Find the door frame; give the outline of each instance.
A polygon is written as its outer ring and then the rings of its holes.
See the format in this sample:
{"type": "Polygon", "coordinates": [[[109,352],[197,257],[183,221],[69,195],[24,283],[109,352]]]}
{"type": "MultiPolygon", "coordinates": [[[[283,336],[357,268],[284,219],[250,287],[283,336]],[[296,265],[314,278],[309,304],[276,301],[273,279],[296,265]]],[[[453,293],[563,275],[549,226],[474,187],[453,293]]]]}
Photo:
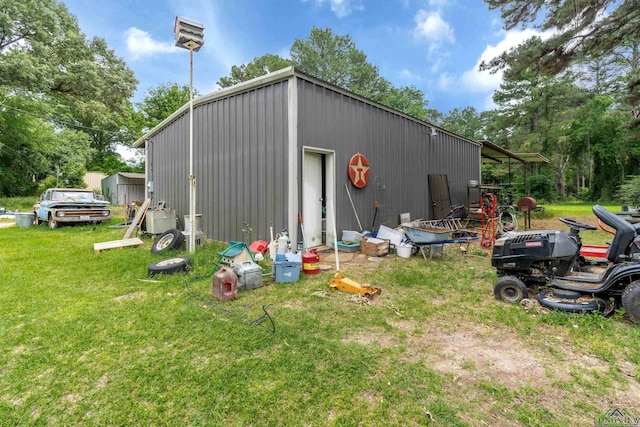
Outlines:
{"type": "MultiPolygon", "coordinates": [[[[334,237],[333,228],[334,230],[334,213],[328,211],[330,205],[328,201],[332,201],[333,208],[335,213],[336,178],[335,173],[335,150],[324,149],[316,147],[302,146],[302,177],[301,184],[304,182],[304,174],[306,170],[305,165],[305,153],[324,154],[324,168],[325,172],[324,176],[325,198],[325,206],[327,210],[325,217],[326,218],[325,229],[325,245],[333,241],[334,237]]],[[[305,208],[304,185],[301,185],[301,194],[302,205],[301,210],[304,216],[305,208]]]]}

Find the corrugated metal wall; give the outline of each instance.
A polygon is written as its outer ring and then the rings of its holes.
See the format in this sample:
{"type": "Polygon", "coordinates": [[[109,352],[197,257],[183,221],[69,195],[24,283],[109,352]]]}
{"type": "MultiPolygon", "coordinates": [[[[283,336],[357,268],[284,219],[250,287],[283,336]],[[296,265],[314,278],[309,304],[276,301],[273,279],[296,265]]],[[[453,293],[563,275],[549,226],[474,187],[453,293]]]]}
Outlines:
{"type": "MultiPolygon", "coordinates": [[[[335,150],[337,178],[336,189],[337,229],[358,230],[358,224],[343,184],[348,183],[347,166],[351,155],[360,152],[366,156],[370,164],[370,182],[364,189],[358,189],[349,183],[349,188],[363,228],[370,229],[375,215],[374,200],[379,203],[374,230],[382,223],[394,227],[399,223],[399,213],[410,212],[412,218],[430,219],[432,215],[428,184],[428,174],[447,174],[449,183],[452,204],[466,205],[467,182],[471,179],[478,179],[480,175],[480,146],[445,132],[438,132],[438,136],[431,136],[431,130],[428,125],[304,79],[298,77],[298,146],[308,146],[335,150]]],[[[299,149],[299,162],[302,153],[299,149]]]]}
{"type": "MultiPolygon", "coordinates": [[[[203,215],[201,225],[208,238],[224,241],[244,241],[248,243],[257,239],[269,240],[269,225],[273,224],[275,234],[285,228],[288,220],[286,209],[287,205],[288,81],[283,81],[194,107],[194,170],[197,190],[196,211],[203,215]],[[242,231],[246,223],[253,230],[249,233],[242,231]]],[[[153,203],[164,200],[169,208],[175,208],[181,223],[189,212],[189,116],[188,112],[149,139],[147,156],[148,180],[153,182],[153,203]]]]}
{"type": "Polygon", "coordinates": [[[146,187],[145,189],[144,179],[128,178],[116,173],[102,180],[102,191],[106,198],[115,206],[123,206],[127,203],[131,203],[135,201],[144,201],[145,199],[146,187]]]}
{"type": "Polygon", "coordinates": [[[102,180],[108,176],[104,173],[98,172],[86,172],[84,178],[84,182],[87,189],[92,190],[97,190],[95,189],[101,190],[102,186],[102,180]]]}
{"type": "MultiPolygon", "coordinates": [[[[288,192],[289,161],[288,148],[292,136],[298,165],[302,164],[303,146],[335,151],[337,229],[359,229],[344,186],[348,182],[347,167],[350,157],[358,151],[368,157],[371,167],[369,184],[363,189],[349,188],[363,228],[370,230],[375,212],[374,201],[379,203],[374,230],[382,223],[392,227],[399,223],[399,213],[410,212],[412,219],[433,217],[428,185],[428,174],[447,174],[452,204],[466,205],[468,181],[480,177],[480,146],[443,131],[432,137],[429,125],[321,84],[298,73],[288,79],[194,106],[194,172],[197,178],[197,212],[203,215],[201,225],[208,238],[225,241],[269,240],[269,226],[273,224],[275,234],[285,228],[295,228],[295,212],[302,211],[302,179],[298,176],[297,195],[288,192]],[[295,107],[290,112],[287,106],[290,99],[295,107]],[[242,231],[251,227],[251,233],[242,231]],[[294,122],[297,114],[297,130],[294,122]]],[[[189,111],[149,138],[147,145],[147,175],[153,187],[153,202],[166,201],[168,208],[174,208],[182,223],[189,210],[189,111]]],[[[291,176],[302,173],[301,166],[291,176]]],[[[297,229],[290,233],[295,238],[297,229]]]]}

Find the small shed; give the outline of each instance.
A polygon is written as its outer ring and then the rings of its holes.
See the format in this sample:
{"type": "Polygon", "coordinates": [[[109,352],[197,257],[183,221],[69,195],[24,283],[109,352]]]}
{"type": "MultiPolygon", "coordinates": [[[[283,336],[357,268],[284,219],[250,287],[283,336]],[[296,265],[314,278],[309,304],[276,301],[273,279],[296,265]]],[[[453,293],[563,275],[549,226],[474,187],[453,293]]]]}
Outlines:
{"type": "MultiPolygon", "coordinates": [[[[400,223],[400,214],[410,213],[410,219],[434,219],[438,207],[449,213],[451,206],[438,206],[436,194],[446,190],[451,204],[462,205],[466,202],[468,182],[480,179],[481,143],[461,136],[300,72],[292,66],[198,98],[193,101],[193,169],[196,185],[196,214],[202,214],[202,228],[208,238],[224,241],[270,240],[270,228],[275,235],[286,228],[293,243],[302,241],[299,213],[303,217],[305,240],[309,248],[333,242],[334,223],[340,240],[342,230],[378,230],[381,224],[394,227],[400,223]],[[433,191],[436,182],[442,187],[433,191]]],[[[180,220],[189,213],[190,195],[190,110],[188,102],[133,144],[146,149],[146,167],[147,197],[174,207],[180,220]]]]}
{"type": "Polygon", "coordinates": [[[85,174],[84,178],[85,188],[92,190],[98,190],[102,188],[102,181],[107,175],[101,172],[94,172],[90,171],[85,174]]]}
{"type": "Polygon", "coordinates": [[[109,176],[103,179],[101,185],[102,193],[106,199],[110,201],[112,205],[123,206],[128,203],[136,201],[144,201],[146,193],[145,188],[145,174],[137,173],[129,173],[121,172],[109,176]]]}

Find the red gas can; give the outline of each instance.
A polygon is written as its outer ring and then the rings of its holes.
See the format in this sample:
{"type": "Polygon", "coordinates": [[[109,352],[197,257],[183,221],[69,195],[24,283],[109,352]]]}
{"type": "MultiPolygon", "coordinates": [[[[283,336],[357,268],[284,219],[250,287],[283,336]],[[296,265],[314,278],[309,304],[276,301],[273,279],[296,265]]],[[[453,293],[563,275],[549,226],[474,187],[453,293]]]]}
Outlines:
{"type": "Polygon", "coordinates": [[[215,298],[222,300],[233,300],[237,298],[237,275],[231,270],[224,268],[222,268],[214,274],[213,280],[212,295],[215,298]]]}
{"type": "Polygon", "coordinates": [[[303,273],[308,274],[318,274],[320,270],[319,267],[320,258],[318,253],[316,249],[311,249],[311,250],[302,254],[303,273]]]}

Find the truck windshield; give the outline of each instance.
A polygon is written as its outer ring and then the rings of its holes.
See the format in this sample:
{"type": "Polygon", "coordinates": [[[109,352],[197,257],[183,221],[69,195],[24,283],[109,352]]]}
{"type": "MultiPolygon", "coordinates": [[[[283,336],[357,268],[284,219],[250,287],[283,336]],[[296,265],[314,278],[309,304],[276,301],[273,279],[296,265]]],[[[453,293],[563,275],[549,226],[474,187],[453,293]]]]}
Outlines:
{"type": "Polygon", "coordinates": [[[62,201],[90,201],[94,199],[94,193],[90,191],[54,191],[52,194],[51,200],[62,201]]]}

